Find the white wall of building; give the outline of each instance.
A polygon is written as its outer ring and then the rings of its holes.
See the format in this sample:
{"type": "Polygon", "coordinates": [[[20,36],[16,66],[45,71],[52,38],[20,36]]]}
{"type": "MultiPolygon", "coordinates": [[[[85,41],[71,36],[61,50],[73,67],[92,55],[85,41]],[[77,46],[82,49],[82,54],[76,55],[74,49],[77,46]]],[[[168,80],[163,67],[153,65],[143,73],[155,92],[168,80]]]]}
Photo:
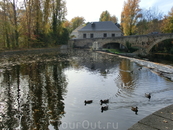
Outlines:
{"type": "Polygon", "coordinates": [[[104,34],[108,35],[105,37],[113,37],[112,34],[114,34],[114,37],[122,36],[120,35],[123,33],[119,32],[79,32],[78,38],[81,39],[85,38],[83,36],[83,34],[86,34],[86,38],[91,38],[91,34],[93,34],[93,38],[104,38],[104,34]]]}

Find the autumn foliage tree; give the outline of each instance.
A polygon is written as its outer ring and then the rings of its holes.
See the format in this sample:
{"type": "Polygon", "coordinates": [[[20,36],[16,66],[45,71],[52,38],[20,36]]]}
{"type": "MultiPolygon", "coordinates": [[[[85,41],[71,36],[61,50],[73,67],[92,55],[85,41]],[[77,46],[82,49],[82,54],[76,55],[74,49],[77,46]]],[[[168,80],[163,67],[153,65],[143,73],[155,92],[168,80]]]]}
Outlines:
{"type": "Polygon", "coordinates": [[[112,21],[114,23],[118,23],[118,19],[114,14],[112,17],[111,15],[110,21],[112,21]]]}
{"type": "Polygon", "coordinates": [[[173,33],[173,8],[172,6],[170,13],[169,11],[168,16],[165,16],[162,23],[162,32],[167,33],[173,33]]]}
{"type": "Polygon", "coordinates": [[[101,13],[99,21],[110,21],[111,16],[109,12],[107,10],[105,11],[104,11],[101,13]]]}
{"type": "Polygon", "coordinates": [[[115,15],[111,16],[111,14],[106,10],[107,11],[103,11],[100,16],[99,21],[111,21],[115,23],[119,22],[118,21],[118,19],[115,15]]]}
{"type": "Polygon", "coordinates": [[[121,26],[124,34],[127,35],[131,35],[135,33],[137,21],[141,16],[140,11],[142,10],[139,8],[139,4],[140,0],[127,0],[127,2],[124,2],[124,5],[123,10],[121,14],[121,26]]]}
{"type": "Polygon", "coordinates": [[[70,22],[71,24],[71,31],[72,31],[78,27],[79,26],[83,24],[84,24],[85,20],[84,17],[80,17],[78,16],[73,18],[72,18],[70,22]]]}
{"type": "Polygon", "coordinates": [[[0,30],[0,43],[1,47],[10,49],[13,48],[18,48],[43,47],[52,46],[63,43],[61,39],[64,39],[66,34],[66,37],[68,37],[67,30],[63,28],[63,24],[67,10],[66,9],[66,4],[65,0],[19,0],[21,1],[15,0],[3,0],[1,1],[0,2],[0,25],[1,23],[0,30]]]}

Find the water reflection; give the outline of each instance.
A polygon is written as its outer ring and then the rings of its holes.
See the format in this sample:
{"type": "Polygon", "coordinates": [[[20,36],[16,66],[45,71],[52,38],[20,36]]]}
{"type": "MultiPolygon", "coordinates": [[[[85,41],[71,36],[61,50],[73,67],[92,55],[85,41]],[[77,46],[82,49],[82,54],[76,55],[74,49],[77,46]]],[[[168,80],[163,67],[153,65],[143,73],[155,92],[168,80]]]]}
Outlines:
{"type": "Polygon", "coordinates": [[[152,54],[148,57],[150,61],[152,61],[165,64],[172,65],[173,65],[173,55],[172,54],[162,53],[155,53],[153,54],[152,54]]]}
{"type": "Polygon", "coordinates": [[[123,59],[120,64],[120,72],[119,72],[121,79],[124,84],[125,85],[120,86],[123,88],[129,88],[129,89],[133,87],[133,85],[132,80],[133,82],[132,77],[133,73],[134,73],[132,69],[131,68],[130,69],[131,65],[130,66],[131,62],[127,60],[123,59]]]}
{"type": "Polygon", "coordinates": [[[49,63],[41,62],[35,62],[27,64],[22,64],[11,67],[6,67],[1,69],[0,78],[1,83],[0,86],[1,90],[0,101],[0,129],[22,129],[20,130],[39,129],[44,130],[49,129],[50,124],[53,128],[57,130],[61,123],[60,118],[65,115],[64,109],[63,96],[66,95],[67,91],[66,89],[67,83],[63,70],[65,68],[70,64],[66,61],[61,62],[56,61],[52,62],[47,62],[49,63]]]}
{"type": "Polygon", "coordinates": [[[117,57],[93,52],[83,51],[68,51],[70,52],[42,54],[6,56],[0,59],[2,63],[0,66],[0,129],[14,129],[27,130],[31,129],[40,130],[51,130],[78,129],[82,130],[86,129],[99,129],[103,128],[111,130],[115,128],[118,129],[126,129],[128,128],[139,120],[157,110],[172,103],[173,91],[172,82],[168,81],[161,77],[153,73],[147,68],[138,69],[141,67],[126,59],[121,59],[117,57]],[[149,100],[145,94],[151,93],[152,98],[149,100]],[[132,107],[138,107],[139,111],[132,111],[132,107]],[[101,98],[103,100],[108,99],[108,102],[104,102],[100,103],[101,98]]]}

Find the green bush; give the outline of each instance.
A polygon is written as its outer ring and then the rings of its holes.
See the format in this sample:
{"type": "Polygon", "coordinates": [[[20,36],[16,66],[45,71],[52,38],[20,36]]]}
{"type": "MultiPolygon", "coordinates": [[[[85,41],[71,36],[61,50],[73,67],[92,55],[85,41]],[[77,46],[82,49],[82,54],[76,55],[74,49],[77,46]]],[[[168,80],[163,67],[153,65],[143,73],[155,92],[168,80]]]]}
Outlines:
{"type": "Polygon", "coordinates": [[[126,45],[129,53],[130,52],[131,53],[137,51],[138,49],[139,48],[131,47],[131,45],[127,40],[126,45]]]}

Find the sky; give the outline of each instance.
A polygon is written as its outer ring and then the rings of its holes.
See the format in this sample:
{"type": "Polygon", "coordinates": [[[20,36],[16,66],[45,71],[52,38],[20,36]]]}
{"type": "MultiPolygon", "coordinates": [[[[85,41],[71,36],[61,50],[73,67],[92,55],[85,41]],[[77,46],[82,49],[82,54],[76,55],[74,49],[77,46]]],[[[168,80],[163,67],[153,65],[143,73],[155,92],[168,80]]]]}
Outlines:
{"type": "MultiPolygon", "coordinates": [[[[85,17],[83,18],[87,21],[84,22],[94,22],[99,21],[100,16],[102,12],[107,10],[111,15],[114,15],[119,18],[118,19],[120,24],[121,13],[124,5],[124,1],[128,1],[126,0],[64,0],[66,1],[67,13],[66,19],[70,21],[73,18],[78,16],[81,17],[85,17]]],[[[161,12],[165,15],[167,15],[169,11],[171,11],[172,6],[173,8],[173,0],[141,0],[141,1],[139,4],[140,8],[144,9],[148,9],[151,8],[157,10],[159,11],[157,12],[161,12]]]]}

